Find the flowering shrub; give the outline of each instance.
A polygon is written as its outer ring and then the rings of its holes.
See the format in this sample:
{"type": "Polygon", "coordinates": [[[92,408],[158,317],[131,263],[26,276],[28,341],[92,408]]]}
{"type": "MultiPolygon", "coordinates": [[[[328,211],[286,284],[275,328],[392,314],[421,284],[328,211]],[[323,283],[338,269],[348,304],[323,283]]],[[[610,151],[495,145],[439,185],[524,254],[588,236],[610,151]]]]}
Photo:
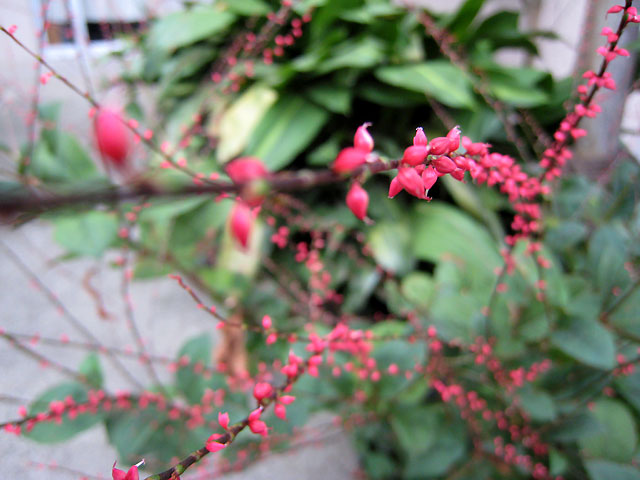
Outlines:
{"type": "Polygon", "coordinates": [[[441,17],[380,1],[232,1],[197,6],[157,19],[117,57],[127,59],[134,49],[143,60],[122,75],[130,101],[119,110],[104,106],[23,45],[15,27],[0,27],[7,37],[40,60],[46,79],[58,79],[88,99],[95,135],[95,159],[57,125],[53,109],[40,109],[41,134],[18,157],[19,181],[3,185],[0,208],[11,219],[46,211],[58,242],[72,255],[101,256],[111,250],[122,252],[115,264],[129,280],[165,275],[214,323],[170,358],[148,350],[130,308],[126,322],[138,348],[134,351],[104,345],[78,321],[77,337],[44,338],[3,325],[0,334],[12,346],[71,377],[69,381],[52,387],[1,425],[5,431],[43,442],[61,441],[102,422],[125,467],[112,466],[113,479],[169,480],[200,471],[203,477],[241,468],[269,450],[286,449],[312,413],[329,409],[353,439],[364,475],[373,478],[499,478],[582,479],[637,478],[638,354],[639,252],[633,240],[638,234],[638,165],[620,160],[606,183],[563,174],[572,143],[587,134],[580,123],[601,113],[597,92],[617,89],[607,67],[630,53],[617,44],[625,27],[640,20],[630,0],[608,11],[619,19],[617,30],[603,28],[602,63],[577,88],[532,68],[507,68],[493,60],[493,52],[505,46],[536,52],[533,35],[517,30],[518,13],[503,11],[484,19],[476,18],[483,1],[467,0],[454,16],[441,17]],[[40,343],[76,345],[92,352],[76,370],[39,354],[40,343]],[[111,393],[104,386],[100,361],[110,361],[136,388],[111,393]],[[136,101],[141,85],[158,87],[157,126],[136,101]],[[147,379],[132,378],[121,359],[134,356],[147,368],[147,379]],[[174,373],[170,386],[159,381],[159,366],[174,373]],[[214,350],[210,334],[216,328],[221,339],[214,350]],[[76,233],[91,231],[85,242],[76,233]]]}

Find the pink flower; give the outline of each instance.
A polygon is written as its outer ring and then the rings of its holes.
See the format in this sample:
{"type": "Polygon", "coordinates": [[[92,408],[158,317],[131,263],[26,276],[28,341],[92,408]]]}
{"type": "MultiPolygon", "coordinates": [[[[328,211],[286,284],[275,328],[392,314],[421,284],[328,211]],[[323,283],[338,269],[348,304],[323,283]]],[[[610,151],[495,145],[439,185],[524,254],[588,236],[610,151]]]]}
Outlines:
{"type": "Polygon", "coordinates": [[[428,140],[426,136],[422,127],[419,127],[416,129],[416,133],[413,139],[413,145],[416,146],[427,146],[428,142],[428,140]]]}
{"type": "Polygon", "coordinates": [[[262,325],[265,330],[267,330],[271,328],[272,326],[272,321],[270,316],[268,315],[264,315],[262,319],[262,325]]]}
{"type": "Polygon", "coordinates": [[[369,152],[353,147],[347,147],[340,152],[336,158],[332,166],[333,171],[337,173],[348,173],[365,163],[369,152]]]}
{"type": "Polygon", "coordinates": [[[116,168],[121,169],[125,167],[131,144],[129,132],[123,122],[120,115],[117,111],[105,108],[99,110],[94,118],[94,132],[98,149],[103,157],[103,161],[108,162],[116,168]]]}
{"type": "Polygon", "coordinates": [[[443,174],[451,173],[456,170],[457,166],[450,158],[445,156],[441,156],[433,160],[432,163],[433,167],[439,172],[443,174]]]}
{"type": "Polygon", "coordinates": [[[260,403],[266,398],[270,397],[273,393],[273,388],[270,383],[264,382],[259,382],[255,384],[253,392],[254,398],[260,403]]]}
{"type": "Polygon", "coordinates": [[[414,145],[406,148],[403,155],[402,162],[408,164],[412,166],[416,166],[424,162],[427,156],[428,152],[427,147],[420,145],[414,145]]]}
{"type": "Polygon", "coordinates": [[[419,198],[424,198],[425,189],[424,187],[424,183],[421,177],[414,168],[406,167],[400,169],[397,177],[399,182],[408,193],[419,198]]]}
{"type": "Polygon", "coordinates": [[[126,473],[122,470],[115,468],[116,462],[114,462],[112,470],[112,480],[139,480],[138,466],[136,465],[132,466],[126,473]]]}
{"type": "Polygon", "coordinates": [[[241,200],[236,200],[230,214],[230,228],[233,238],[245,249],[248,247],[249,237],[253,222],[253,216],[249,207],[246,203],[241,200]]]}
{"type": "Polygon", "coordinates": [[[231,161],[226,165],[225,170],[233,182],[237,184],[243,184],[258,179],[263,178],[268,175],[268,171],[260,159],[252,157],[242,157],[231,161]]]}
{"type": "Polygon", "coordinates": [[[354,182],[349,191],[346,198],[346,203],[352,212],[358,219],[363,220],[366,216],[369,203],[369,197],[366,191],[361,187],[359,183],[354,182]]]}
{"type": "Polygon", "coordinates": [[[208,451],[214,453],[223,449],[226,448],[227,444],[217,441],[224,436],[220,434],[212,434],[207,440],[205,446],[208,451]]]}
{"type": "Polygon", "coordinates": [[[374,141],[372,137],[366,129],[372,125],[367,122],[360,126],[357,130],[354,137],[354,148],[358,149],[368,153],[372,151],[374,147],[374,141]]]}
{"type": "Polygon", "coordinates": [[[397,176],[392,179],[392,180],[390,184],[388,196],[388,198],[393,198],[399,193],[403,190],[403,186],[400,183],[397,176]]]}
{"type": "Polygon", "coordinates": [[[222,428],[226,430],[228,428],[230,420],[228,412],[223,413],[219,411],[218,416],[218,422],[222,428]]]}

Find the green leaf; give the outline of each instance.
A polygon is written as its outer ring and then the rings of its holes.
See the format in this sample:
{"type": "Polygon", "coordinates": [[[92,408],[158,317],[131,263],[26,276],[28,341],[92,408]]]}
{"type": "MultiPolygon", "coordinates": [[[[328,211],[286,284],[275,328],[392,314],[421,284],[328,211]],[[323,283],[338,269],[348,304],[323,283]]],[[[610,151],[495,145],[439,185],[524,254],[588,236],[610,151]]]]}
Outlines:
{"type": "Polygon", "coordinates": [[[434,291],[434,281],[430,275],[420,272],[412,272],[402,280],[401,289],[402,293],[409,301],[422,308],[428,308],[434,291]]]}
{"type": "Polygon", "coordinates": [[[588,230],[585,224],[577,221],[564,221],[557,226],[548,230],[545,237],[545,243],[556,251],[566,251],[575,246],[586,238],[588,230]]]}
{"type": "Polygon", "coordinates": [[[205,391],[208,382],[201,373],[197,373],[198,367],[210,366],[212,357],[211,350],[212,346],[210,336],[206,334],[202,335],[188,340],[181,348],[178,354],[178,359],[184,356],[188,357],[189,363],[179,368],[176,373],[176,385],[179,390],[191,404],[196,404],[200,402],[205,391]]]}
{"type": "Polygon", "coordinates": [[[411,234],[407,225],[399,222],[382,222],[375,225],[370,231],[368,237],[368,242],[372,249],[373,255],[377,263],[386,270],[402,275],[411,269],[415,261],[414,257],[411,254],[411,234]]]}
{"type": "Polygon", "coordinates": [[[209,6],[201,6],[189,10],[172,13],[161,18],[152,25],[147,42],[150,47],[161,50],[170,52],[182,47],[211,37],[223,31],[233,23],[236,16],[230,12],[209,6]]]}
{"type": "Polygon", "coordinates": [[[423,93],[450,107],[467,108],[473,108],[475,104],[472,92],[472,84],[465,72],[449,62],[441,59],[417,64],[382,67],[376,70],[375,74],[378,79],[385,83],[410,90],[423,93]]]}
{"type": "Polygon", "coordinates": [[[630,465],[626,465],[602,460],[589,460],[584,463],[591,480],[640,480],[640,470],[630,465]]]}
{"type": "Polygon", "coordinates": [[[50,142],[41,142],[36,146],[30,166],[30,173],[47,182],[68,182],[97,179],[101,177],[93,161],[86,151],[73,136],[65,132],[57,132],[53,145],[49,145],[50,142]]]}
{"type": "Polygon", "coordinates": [[[445,26],[448,31],[454,34],[459,38],[463,38],[467,36],[470,29],[469,28],[485,2],[484,0],[467,0],[446,23],[445,26]]]}
{"type": "Polygon", "coordinates": [[[616,400],[606,399],[596,402],[592,412],[603,428],[602,432],[595,435],[581,438],[578,443],[587,456],[609,460],[623,463],[630,462],[634,454],[638,440],[634,417],[623,403],[616,400]]]}
{"type": "Polygon", "coordinates": [[[619,376],[616,380],[616,388],[625,400],[631,404],[640,415],[640,372],[636,371],[630,375],[619,376]]]}
{"type": "Polygon", "coordinates": [[[404,473],[404,478],[411,479],[423,479],[427,477],[444,475],[454,464],[464,456],[466,448],[466,440],[463,428],[459,423],[455,423],[441,414],[437,427],[434,429],[437,440],[430,448],[417,454],[410,456],[404,473]]]}
{"type": "Polygon", "coordinates": [[[555,405],[551,396],[545,392],[541,391],[536,391],[531,389],[519,392],[520,403],[522,407],[534,421],[545,422],[551,421],[555,419],[557,415],[555,405]]]}
{"type": "Polygon", "coordinates": [[[236,14],[248,16],[261,15],[266,15],[271,11],[271,7],[261,0],[230,0],[223,3],[229,10],[236,14]]]}
{"type": "MultiPolygon", "coordinates": [[[[66,413],[61,416],[61,424],[54,421],[47,421],[39,422],[34,426],[32,430],[23,432],[25,436],[37,442],[44,443],[54,443],[66,441],[81,432],[100,422],[104,415],[99,411],[95,413],[85,413],[79,414],[72,419],[66,413]]],[[[49,404],[53,401],[63,401],[69,396],[78,403],[87,402],[87,390],[85,386],[75,382],[61,384],[51,388],[38,397],[31,405],[29,409],[29,415],[32,415],[49,410],[49,404]]]]}
{"type": "Polygon", "coordinates": [[[568,320],[568,324],[562,328],[554,332],[551,337],[553,345],[580,362],[595,368],[606,370],[613,368],[616,364],[615,357],[615,345],[613,335],[595,320],[584,318],[573,317],[568,320]]]}
{"type": "Polygon", "coordinates": [[[333,84],[321,84],[309,88],[306,92],[310,99],[316,103],[322,106],[331,112],[346,115],[350,113],[353,91],[349,88],[333,84]]]}
{"type": "Polygon", "coordinates": [[[329,118],[328,112],[299,96],[293,95],[287,95],[276,102],[267,112],[252,134],[245,154],[260,158],[269,170],[276,171],[290,164],[300,152],[306,148],[317,135],[329,118]]]}
{"type": "Polygon", "coordinates": [[[403,408],[394,410],[391,419],[391,425],[400,445],[406,452],[418,454],[429,449],[439,440],[437,437],[437,429],[438,421],[436,409],[423,406],[418,406],[411,408],[403,408]]]}
{"type": "Polygon", "coordinates": [[[73,216],[59,218],[54,220],[55,228],[54,234],[55,240],[72,254],[98,257],[103,254],[105,250],[114,245],[118,238],[118,222],[114,214],[101,211],[91,211],[86,213],[80,213],[73,216]]]}
{"type": "Polygon", "coordinates": [[[549,96],[543,91],[524,85],[513,82],[503,81],[492,81],[489,85],[491,94],[500,100],[516,107],[527,108],[531,108],[544,105],[549,101],[549,96]]]}
{"type": "Polygon", "coordinates": [[[416,206],[414,217],[415,224],[412,234],[412,250],[418,258],[436,263],[446,256],[459,264],[464,265],[473,284],[488,292],[492,290],[494,277],[493,272],[502,262],[495,243],[487,231],[479,224],[455,207],[434,201],[429,203],[421,203],[416,206]]]}
{"type": "Polygon", "coordinates": [[[361,309],[367,302],[381,278],[381,274],[374,268],[368,268],[353,273],[349,281],[345,298],[342,309],[346,312],[355,312],[361,309]]]}
{"type": "Polygon", "coordinates": [[[245,149],[251,138],[251,134],[269,109],[277,101],[277,93],[272,89],[262,84],[256,84],[243,93],[224,113],[217,124],[217,133],[220,140],[217,150],[217,158],[220,163],[225,163],[238,155],[245,149]]]}
{"type": "Polygon", "coordinates": [[[350,39],[333,47],[331,51],[331,56],[317,67],[317,73],[324,74],[342,68],[349,68],[368,69],[380,64],[384,58],[383,45],[379,40],[371,36],[365,36],[355,40],[350,39]]]}
{"type": "Polygon", "coordinates": [[[102,388],[103,380],[103,374],[98,355],[94,353],[90,353],[82,362],[79,367],[80,374],[84,375],[91,386],[96,389],[102,388]]]}

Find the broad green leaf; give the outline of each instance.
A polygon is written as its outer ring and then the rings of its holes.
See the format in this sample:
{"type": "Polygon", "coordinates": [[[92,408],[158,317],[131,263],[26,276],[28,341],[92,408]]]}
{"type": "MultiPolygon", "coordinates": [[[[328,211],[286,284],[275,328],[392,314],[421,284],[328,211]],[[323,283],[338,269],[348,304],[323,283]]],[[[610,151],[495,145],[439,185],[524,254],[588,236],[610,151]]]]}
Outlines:
{"type": "Polygon", "coordinates": [[[568,320],[567,325],[553,332],[551,337],[553,345],[580,362],[595,368],[606,370],[615,367],[615,347],[613,335],[595,320],[584,318],[573,317],[568,320]]]}
{"type": "Polygon", "coordinates": [[[245,153],[260,158],[269,170],[276,171],[290,164],[311,142],[317,135],[329,118],[327,111],[306,100],[302,97],[291,94],[279,99],[268,111],[254,130],[245,153]]]}
{"type": "Polygon", "coordinates": [[[365,306],[370,297],[380,280],[381,274],[374,268],[360,270],[352,274],[349,281],[345,298],[342,309],[346,312],[356,312],[365,306]]]}
{"type": "Polygon", "coordinates": [[[549,98],[547,94],[541,90],[537,89],[513,82],[501,81],[502,82],[494,81],[489,84],[490,91],[495,98],[516,107],[527,108],[531,108],[544,105],[548,102],[549,98]]]}
{"type": "Polygon", "coordinates": [[[550,395],[542,391],[536,391],[532,389],[530,389],[519,392],[519,397],[521,406],[528,414],[533,421],[546,422],[554,420],[556,418],[557,414],[554,402],[550,395]]]}
{"type": "Polygon", "coordinates": [[[376,262],[386,270],[393,272],[400,275],[410,270],[415,261],[411,251],[411,234],[407,225],[400,222],[382,222],[375,225],[370,231],[368,237],[368,242],[371,247],[376,262]]]}
{"type": "Polygon", "coordinates": [[[331,52],[331,56],[317,67],[317,73],[324,74],[342,68],[349,68],[368,69],[380,64],[384,58],[383,44],[378,40],[371,36],[365,36],[355,40],[350,39],[338,45],[334,46],[331,52]]]}
{"type": "Polygon", "coordinates": [[[640,372],[636,371],[630,375],[621,375],[616,380],[616,389],[629,404],[635,408],[636,412],[640,413],[640,372]]]}
{"type": "Polygon", "coordinates": [[[437,428],[438,424],[437,411],[436,409],[423,406],[419,406],[411,408],[403,408],[394,410],[391,419],[391,424],[393,431],[400,445],[406,452],[418,454],[429,449],[439,441],[437,428]]]}
{"type": "MultiPolygon", "coordinates": [[[[100,422],[104,415],[99,411],[95,413],[85,413],[79,414],[72,419],[66,413],[61,416],[61,424],[54,421],[47,421],[39,422],[34,426],[32,430],[23,432],[25,436],[35,441],[42,443],[54,443],[66,441],[81,432],[100,422]]],[[[51,388],[38,397],[31,405],[29,409],[29,415],[31,415],[49,410],[49,404],[53,401],[63,401],[69,396],[78,403],[87,402],[87,388],[79,383],[71,382],[61,384],[51,388]]]]}
{"type": "Polygon", "coordinates": [[[627,407],[621,401],[605,399],[596,402],[592,412],[604,430],[596,435],[584,437],[579,440],[579,444],[587,456],[624,463],[631,461],[637,445],[637,432],[634,418],[627,407]]]}
{"type": "Polygon", "coordinates": [[[78,213],[73,216],[63,217],[54,220],[55,228],[54,235],[57,242],[72,254],[99,257],[110,247],[114,245],[118,238],[118,222],[114,214],[101,211],[92,211],[85,213],[78,213]]]}
{"type": "Polygon", "coordinates": [[[73,182],[99,179],[101,176],[91,158],[86,151],[73,136],[65,132],[57,132],[55,138],[54,145],[49,145],[50,142],[41,142],[36,146],[30,166],[30,172],[42,180],[49,182],[73,182]]]}
{"type": "Polygon", "coordinates": [[[199,6],[191,9],[170,14],[163,17],[153,24],[146,43],[153,48],[165,51],[173,51],[179,48],[211,37],[222,32],[234,22],[236,15],[212,6],[199,6]]]}
{"type": "Polygon", "coordinates": [[[229,0],[222,3],[231,11],[239,15],[251,16],[258,15],[266,15],[271,11],[271,7],[268,4],[261,0],[229,0]]]}
{"type": "Polygon", "coordinates": [[[247,145],[254,130],[269,109],[277,101],[277,93],[266,85],[258,84],[251,87],[239,97],[221,117],[216,130],[219,140],[217,151],[218,162],[225,163],[239,155],[247,145]]]}
{"type": "Polygon", "coordinates": [[[395,86],[422,93],[431,96],[440,102],[451,107],[466,108],[473,108],[475,104],[472,92],[472,85],[466,73],[451,63],[443,60],[432,61],[415,64],[382,67],[375,71],[376,77],[383,82],[395,86]]]}
{"type": "Polygon", "coordinates": [[[211,365],[212,358],[211,349],[211,338],[206,334],[188,340],[182,347],[178,354],[178,359],[184,356],[188,357],[189,363],[179,368],[176,373],[176,386],[179,390],[191,404],[196,404],[201,401],[203,395],[208,382],[202,374],[202,368],[211,365]]]}
{"type": "Polygon", "coordinates": [[[418,306],[426,309],[429,305],[434,291],[434,281],[430,275],[420,272],[411,272],[402,280],[401,289],[404,296],[411,302],[418,306]]]}
{"type": "Polygon", "coordinates": [[[466,0],[464,4],[445,22],[445,28],[450,32],[454,34],[459,38],[464,38],[469,35],[469,32],[474,30],[469,28],[485,2],[484,0],[466,0]]]}
{"type": "Polygon", "coordinates": [[[585,464],[590,480],[640,480],[640,469],[628,464],[623,464],[602,460],[587,460],[585,464]]]}
{"type": "Polygon", "coordinates": [[[352,95],[353,93],[351,89],[337,85],[328,83],[311,87],[306,92],[310,99],[319,105],[334,113],[337,113],[345,115],[349,114],[351,107],[352,95]]]}
{"type": "Polygon", "coordinates": [[[484,228],[464,213],[452,206],[434,201],[429,203],[419,203],[416,207],[414,217],[414,228],[412,232],[412,250],[418,258],[436,263],[445,257],[464,266],[473,284],[480,287],[484,286],[484,290],[489,292],[493,289],[494,269],[502,264],[495,242],[484,228]]]}

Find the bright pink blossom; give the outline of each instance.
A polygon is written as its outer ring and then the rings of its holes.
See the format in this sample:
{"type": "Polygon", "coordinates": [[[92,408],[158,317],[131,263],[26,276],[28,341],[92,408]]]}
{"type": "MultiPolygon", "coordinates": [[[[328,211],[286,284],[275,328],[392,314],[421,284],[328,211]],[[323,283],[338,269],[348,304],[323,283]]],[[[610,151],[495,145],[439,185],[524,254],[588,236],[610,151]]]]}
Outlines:
{"type": "Polygon", "coordinates": [[[374,141],[372,137],[366,129],[372,125],[367,122],[360,126],[356,131],[354,138],[354,148],[358,149],[368,153],[372,151],[374,147],[374,141]]]}
{"type": "Polygon", "coordinates": [[[369,152],[353,147],[347,147],[339,153],[332,166],[333,171],[337,173],[348,173],[365,163],[369,152]]]}
{"type": "Polygon", "coordinates": [[[346,198],[346,203],[352,212],[358,219],[363,220],[366,216],[369,203],[369,197],[367,192],[361,187],[359,183],[354,182],[349,191],[346,198]]]}
{"type": "Polygon", "coordinates": [[[238,199],[235,202],[230,214],[230,229],[233,237],[242,248],[246,249],[249,241],[249,236],[254,220],[252,213],[248,205],[243,201],[238,199]]]}

